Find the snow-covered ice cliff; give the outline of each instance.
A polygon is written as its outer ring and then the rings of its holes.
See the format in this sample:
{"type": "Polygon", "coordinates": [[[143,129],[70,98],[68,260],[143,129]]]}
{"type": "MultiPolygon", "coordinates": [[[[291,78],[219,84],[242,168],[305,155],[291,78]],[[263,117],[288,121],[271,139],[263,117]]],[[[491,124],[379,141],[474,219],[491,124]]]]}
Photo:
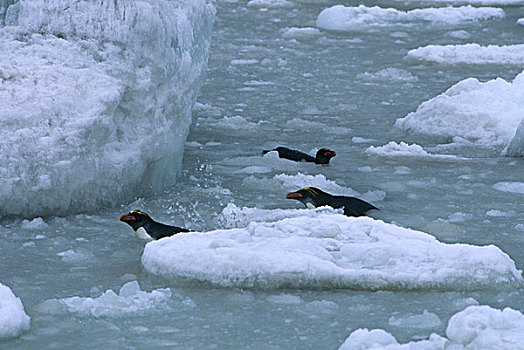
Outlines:
{"type": "Polygon", "coordinates": [[[0,0],[0,53],[0,176],[4,182],[0,190],[0,215],[19,215],[30,216],[65,213],[96,208],[161,190],[173,184],[180,169],[183,147],[191,119],[191,110],[204,76],[215,9],[211,0],[180,1],[156,0],[139,1],[125,0],[106,1],[40,0],[22,1],[0,0]]]}

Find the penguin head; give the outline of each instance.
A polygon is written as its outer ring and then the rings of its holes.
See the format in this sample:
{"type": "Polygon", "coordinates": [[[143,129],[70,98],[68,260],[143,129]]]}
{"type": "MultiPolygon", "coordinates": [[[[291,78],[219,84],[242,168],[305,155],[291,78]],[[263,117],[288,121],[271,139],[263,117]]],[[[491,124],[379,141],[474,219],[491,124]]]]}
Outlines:
{"type": "Polygon", "coordinates": [[[336,152],[331,150],[327,148],[322,148],[317,151],[316,156],[316,162],[319,164],[328,164],[331,158],[335,157],[336,156],[336,152]]]}
{"type": "Polygon", "coordinates": [[[321,196],[324,192],[314,187],[307,187],[299,190],[295,192],[290,192],[286,194],[286,199],[294,199],[299,201],[303,203],[306,207],[311,208],[315,208],[318,206],[318,202],[319,196],[321,196]]]}
{"type": "Polygon", "coordinates": [[[153,221],[153,219],[146,213],[142,211],[138,210],[132,210],[127,214],[125,214],[120,217],[120,221],[124,222],[131,226],[135,231],[147,224],[153,221]]]}

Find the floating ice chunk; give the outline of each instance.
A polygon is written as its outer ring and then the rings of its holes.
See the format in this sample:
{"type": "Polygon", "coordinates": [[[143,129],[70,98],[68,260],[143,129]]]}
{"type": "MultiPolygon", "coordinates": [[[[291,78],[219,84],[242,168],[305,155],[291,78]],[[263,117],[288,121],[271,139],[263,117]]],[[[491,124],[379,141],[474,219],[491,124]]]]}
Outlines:
{"type": "Polygon", "coordinates": [[[0,28],[0,126],[4,132],[0,144],[0,177],[3,181],[0,190],[0,216],[7,214],[32,216],[61,214],[92,209],[161,190],[174,184],[181,165],[184,142],[191,122],[191,110],[205,71],[214,13],[212,1],[200,0],[186,2],[161,0],[139,1],[128,0],[110,1],[43,0],[17,1],[1,1],[6,27],[0,28]]]}
{"type": "Polygon", "coordinates": [[[517,20],[517,24],[522,25],[524,26],[524,18],[521,18],[517,20]]]}
{"type": "Polygon", "coordinates": [[[501,46],[495,45],[482,46],[475,43],[460,45],[430,45],[408,51],[407,57],[415,59],[452,65],[459,64],[489,64],[512,65],[520,66],[524,64],[524,45],[505,45],[501,46]]]}
{"type": "Polygon", "coordinates": [[[513,261],[498,248],[492,245],[481,247],[463,244],[444,244],[425,233],[404,228],[366,217],[352,218],[337,214],[321,213],[313,217],[307,216],[282,219],[274,222],[251,222],[247,227],[198,233],[185,233],[146,244],[141,263],[151,273],[176,280],[183,279],[226,287],[257,288],[343,288],[372,290],[385,289],[417,290],[422,289],[457,290],[502,287],[520,287],[523,282],[521,271],[517,270],[513,261]]]}
{"type": "Polygon", "coordinates": [[[284,0],[250,0],[247,4],[248,7],[261,8],[284,8],[293,7],[294,3],[290,1],[284,0]]]}
{"type": "Polygon", "coordinates": [[[340,31],[361,31],[366,30],[372,27],[405,26],[412,25],[417,21],[425,23],[429,22],[434,25],[455,25],[460,23],[497,18],[503,18],[505,15],[503,9],[486,7],[482,8],[469,6],[417,9],[409,11],[401,11],[393,8],[369,7],[362,5],[355,7],[346,7],[341,5],[337,5],[321,11],[317,19],[317,27],[327,30],[340,31]]]}
{"type": "Polygon", "coordinates": [[[113,290],[108,290],[100,296],[95,298],[85,297],[73,297],[61,299],[52,299],[44,301],[38,308],[41,312],[53,314],[73,313],[85,316],[102,317],[106,316],[111,317],[117,317],[121,315],[135,313],[151,309],[163,304],[171,298],[172,293],[169,288],[154,290],[150,292],[142,291],[137,281],[132,281],[124,284],[117,295],[113,290]]]}
{"type": "MultiPolygon", "coordinates": [[[[405,130],[436,136],[449,137],[459,137],[473,141],[482,146],[501,149],[509,144],[515,136],[517,129],[524,119],[524,71],[511,82],[507,82],[503,79],[499,78],[483,83],[472,77],[461,81],[450,88],[442,94],[421,104],[415,112],[409,113],[406,117],[397,119],[395,125],[405,130]]],[[[522,50],[524,54],[524,45],[522,50]]]]}
{"type": "Polygon", "coordinates": [[[235,59],[230,62],[231,65],[248,65],[257,64],[259,61],[256,59],[235,59]]]}
{"type": "Polygon", "coordinates": [[[357,75],[357,78],[365,80],[372,81],[408,82],[415,82],[419,79],[406,70],[390,67],[378,71],[374,73],[365,72],[357,75]]]}
{"type": "Polygon", "coordinates": [[[30,330],[30,317],[25,312],[24,307],[19,297],[16,297],[10,288],[0,283],[0,338],[8,338],[17,337],[24,331],[30,330]]]}
{"type": "Polygon", "coordinates": [[[480,350],[524,350],[524,316],[521,312],[508,308],[501,310],[495,309],[488,306],[470,306],[451,317],[446,330],[447,339],[438,335],[433,334],[426,340],[404,344],[399,344],[392,335],[380,329],[369,330],[365,329],[358,329],[351,334],[338,350],[408,350],[434,350],[457,349],[480,350]]]}
{"type": "Polygon", "coordinates": [[[64,262],[71,263],[80,262],[88,260],[94,257],[94,256],[91,252],[84,249],[72,250],[74,249],[69,249],[69,250],[61,252],[60,251],[57,255],[61,257],[64,262]]]}
{"type": "Polygon", "coordinates": [[[301,39],[315,37],[319,35],[320,35],[320,31],[316,28],[307,27],[305,28],[300,28],[293,27],[289,28],[285,28],[283,31],[283,37],[287,39],[301,39]]]}
{"type": "Polygon", "coordinates": [[[33,230],[38,229],[43,229],[49,226],[42,218],[38,217],[30,221],[25,219],[22,222],[20,226],[23,229],[29,229],[33,230]]]}
{"type": "Polygon", "coordinates": [[[493,188],[499,191],[512,193],[523,194],[524,194],[524,182],[499,182],[495,184],[494,183],[493,188]]]}
{"type": "Polygon", "coordinates": [[[390,325],[397,327],[404,328],[410,328],[431,329],[440,326],[442,322],[436,314],[424,310],[422,314],[394,316],[391,316],[388,321],[390,325]]]}
{"type": "Polygon", "coordinates": [[[416,157],[436,159],[450,159],[454,160],[465,159],[452,155],[431,154],[426,151],[420,146],[416,144],[408,144],[403,142],[397,143],[392,141],[387,144],[383,146],[370,146],[364,152],[370,155],[377,155],[385,157],[416,157]]]}
{"type": "Polygon", "coordinates": [[[303,217],[307,216],[316,217],[322,213],[329,212],[342,213],[342,209],[335,210],[328,207],[324,207],[312,209],[263,209],[244,207],[237,207],[234,203],[229,203],[218,216],[218,221],[222,227],[229,228],[233,228],[246,227],[251,222],[271,222],[280,220],[285,218],[296,217],[303,217]]]}
{"type": "Polygon", "coordinates": [[[459,31],[453,31],[448,33],[447,35],[448,35],[451,37],[459,39],[468,39],[472,36],[466,31],[462,30],[457,30],[459,31]]]}

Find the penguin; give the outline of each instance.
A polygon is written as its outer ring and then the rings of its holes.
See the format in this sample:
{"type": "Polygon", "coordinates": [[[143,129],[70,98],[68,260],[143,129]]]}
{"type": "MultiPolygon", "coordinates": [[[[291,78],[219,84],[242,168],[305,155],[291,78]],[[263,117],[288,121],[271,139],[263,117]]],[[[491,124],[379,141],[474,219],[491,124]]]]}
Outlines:
{"type": "Polygon", "coordinates": [[[271,150],[263,150],[263,155],[271,151],[277,151],[280,158],[283,158],[294,161],[300,161],[313,162],[317,164],[329,164],[331,158],[336,157],[336,152],[331,150],[327,148],[322,148],[318,150],[315,157],[313,157],[305,153],[295,150],[290,149],[285,147],[278,147],[271,150]]]}
{"type": "Polygon", "coordinates": [[[344,215],[351,216],[363,216],[368,211],[372,209],[378,209],[373,205],[355,197],[337,196],[332,195],[314,187],[306,187],[294,192],[290,192],[286,194],[286,199],[295,199],[303,203],[308,208],[314,208],[322,206],[329,206],[336,209],[339,208],[344,208],[344,215]]]}
{"type": "Polygon", "coordinates": [[[127,214],[125,214],[120,217],[120,221],[124,222],[133,228],[135,234],[139,239],[148,240],[158,240],[158,239],[171,236],[181,232],[191,232],[190,230],[174,226],[171,226],[156,222],[145,212],[138,210],[132,210],[127,214]]]}

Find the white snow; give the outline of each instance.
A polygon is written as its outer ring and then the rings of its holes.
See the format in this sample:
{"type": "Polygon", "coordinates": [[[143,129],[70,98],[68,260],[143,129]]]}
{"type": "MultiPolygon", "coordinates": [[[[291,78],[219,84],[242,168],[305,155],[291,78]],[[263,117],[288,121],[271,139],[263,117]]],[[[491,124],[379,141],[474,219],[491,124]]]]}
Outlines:
{"type": "Polygon", "coordinates": [[[10,3],[5,16],[6,27],[0,29],[0,128],[4,131],[0,144],[0,176],[3,180],[0,196],[0,215],[9,214],[33,216],[87,210],[153,192],[157,192],[174,183],[180,168],[183,148],[190,121],[190,112],[204,74],[214,12],[214,6],[205,0],[188,2],[160,0],[142,1],[123,0],[119,1],[32,0],[10,3]]]}
{"type": "Polygon", "coordinates": [[[256,288],[344,288],[371,290],[415,290],[426,289],[455,290],[522,286],[523,278],[510,258],[498,248],[492,245],[481,247],[464,244],[444,244],[425,233],[400,227],[366,217],[354,218],[320,211],[306,210],[307,215],[284,218],[271,222],[251,222],[244,228],[225,229],[199,233],[186,233],[148,243],[141,258],[144,268],[151,273],[175,280],[184,279],[225,287],[256,288]]]}
{"type": "Polygon", "coordinates": [[[140,312],[155,308],[160,306],[171,298],[172,294],[171,290],[168,288],[157,289],[150,292],[142,291],[137,281],[132,281],[124,284],[117,295],[113,290],[108,290],[98,297],[93,298],[89,297],[72,297],[60,299],[52,299],[44,301],[38,308],[40,312],[55,314],[71,313],[85,316],[102,317],[106,316],[113,317],[140,312]]]}
{"type": "Polygon", "coordinates": [[[387,144],[382,146],[370,146],[364,152],[370,155],[376,155],[386,157],[415,157],[437,159],[455,160],[464,159],[453,155],[432,154],[427,152],[420,145],[414,144],[408,144],[404,142],[397,143],[392,141],[387,144]]]}
{"type": "Polygon", "coordinates": [[[433,8],[418,9],[407,11],[403,11],[392,8],[368,7],[361,5],[357,7],[347,7],[340,5],[336,5],[322,11],[317,18],[317,27],[327,30],[340,31],[361,31],[373,27],[405,26],[414,25],[417,21],[434,25],[453,25],[466,22],[490,19],[493,18],[503,18],[505,15],[503,10],[498,8],[484,7],[474,7],[470,6],[433,8]]]}
{"type": "Polygon", "coordinates": [[[490,45],[484,46],[474,43],[459,45],[430,45],[408,51],[407,57],[419,60],[435,62],[441,64],[451,65],[462,64],[488,64],[511,65],[523,66],[524,62],[524,44],[514,45],[490,45]]]}
{"type": "Polygon", "coordinates": [[[499,191],[512,193],[523,194],[524,194],[524,182],[499,182],[495,184],[494,183],[493,188],[499,191]]]}
{"type": "Polygon", "coordinates": [[[524,128],[519,126],[524,119],[524,72],[516,77],[511,83],[499,78],[485,82],[481,82],[474,78],[465,79],[456,84],[440,95],[422,103],[415,112],[409,113],[406,117],[397,119],[395,125],[405,130],[436,136],[463,138],[485,147],[500,149],[504,148],[511,142],[514,150],[523,149],[524,138],[515,137],[518,126],[524,133],[524,128]]]}
{"type": "Polygon", "coordinates": [[[19,297],[16,297],[10,288],[0,283],[0,339],[5,338],[17,337],[24,331],[30,330],[30,317],[25,312],[24,307],[19,297]]]}
{"type": "Polygon", "coordinates": [[[416,341],[400,345],[393,336],[384,330],[378,329],[371,330],[365,329],[358,329],[351,334],[338,350],[443,350],[447,349],[468,350],[524,350],[524,316],[521,312],[508,308],[501,310],[495,309],[488,306],[470,306],[451,317],[446,330],[446,338],[433,333],[428,340],[416,341]]]}

